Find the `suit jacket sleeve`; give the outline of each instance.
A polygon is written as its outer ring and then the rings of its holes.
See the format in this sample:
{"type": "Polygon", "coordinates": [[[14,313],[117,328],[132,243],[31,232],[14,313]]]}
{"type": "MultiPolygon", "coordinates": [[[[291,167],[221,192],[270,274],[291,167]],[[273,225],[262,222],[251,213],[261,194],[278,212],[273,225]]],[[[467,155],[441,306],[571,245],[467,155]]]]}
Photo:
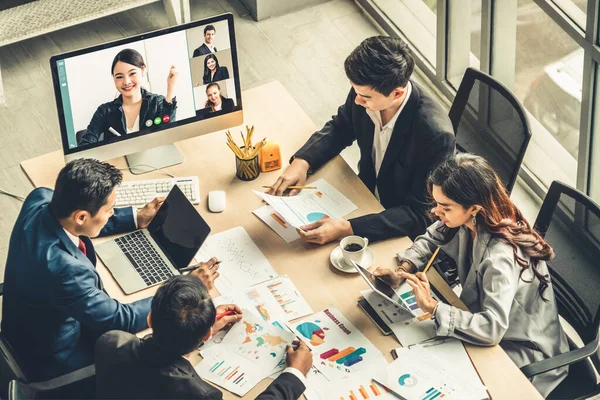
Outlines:
{"type": "Polygon", "coordinates": [[[256,398],[256,400],[289,400],[298,399],[303,393],[305,389],[305,386],[297,377],[290,373],[282,373],[278,378],[271,383],[267,389],[256,398]]]}
{"type": "Polygon", "coordinates": [[[304,159],[309,163],[311,170],[317,170],[328,161],[337,155],[346,147],[351,145],[356,138],[354,128],[352,122],[352,110],[356,94],[352,88],[348,95],[346,102],[338,108],[337,114],[333,116],[331,120],[327,122],[321,130],[314,133],[302,147],[296,152],[292,158],[297,157],[304,159]]]}
{"type": "Polygon", "coordinates": [[[453,133],[445,132],[436,134],[424,148],[425,154],[420,159],[414,169],[413,183],[409,193],[406,197],[404,204],[396,207],[391,207],[377,214],[370,214],[349,220],[355,235],[368,237],[371,241],[383,240],[392,237],[409,236],[413,238],[425,231],[429,221],[427,216],[429,204],[427,197],[427,189],[426,184],[429,174],[449,156],[453,154],[455,141],[453,133]]]}
{"type": "Polygon", "coordinates": [[[193,53],[193,57],[199,57],[201,55],[198,47],[197,49],[195,49],[193,53]]]}
{"type": "Polygon", "coordinates": [[[107,223],[101,231],[99,236],[107,236],[135,230],[136,228],[132,207],[125,207],[123,208],[115,208],[113,216],[109,219],[107,223]]]}
{"type": "Polygon", "coordinates": [[[82,135],[78,145],[82,145],[98,143],[101,139],[102,135],[108,128],[107,123],[107,118],[106,111],[101,105],[96,111],[93,116],[87,128],[86,129],[86,133],[82,135]]]}
{"type": "Polygon", "coordinates": [[[132,333],[136,333],[148,327],[146,319],[150,310],[151,298],[140,300],[130,304],[123,304],[111,298],[98,287],[98,275],[90,268],[78,265],[76,260],[62,252],[58,252],[48,261],[50,265],[59,265],[63,267],[53,275],[53,282],[49,282],[52,286],[53,295],[50,296],[56,308],[60,310],[66,315],[75,319],[94,331],[99,332],[106,332],[112,330],[120,330],[132,333]]]}

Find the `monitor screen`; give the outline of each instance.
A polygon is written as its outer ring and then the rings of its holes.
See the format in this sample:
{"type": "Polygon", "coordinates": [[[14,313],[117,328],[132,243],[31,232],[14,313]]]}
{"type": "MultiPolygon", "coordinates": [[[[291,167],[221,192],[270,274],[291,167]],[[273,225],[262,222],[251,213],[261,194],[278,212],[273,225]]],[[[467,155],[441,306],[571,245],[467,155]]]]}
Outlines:
{"type": "Polygon", "coordinates": [[[207,121],[242,109],[233,20],[231,13],[210,18],[52,57],[51,64],[64,152],[67,155],[116,143],[123,145],[133,139],[153,135],[158,137],[157,133],[192,123],[207,121]]]}

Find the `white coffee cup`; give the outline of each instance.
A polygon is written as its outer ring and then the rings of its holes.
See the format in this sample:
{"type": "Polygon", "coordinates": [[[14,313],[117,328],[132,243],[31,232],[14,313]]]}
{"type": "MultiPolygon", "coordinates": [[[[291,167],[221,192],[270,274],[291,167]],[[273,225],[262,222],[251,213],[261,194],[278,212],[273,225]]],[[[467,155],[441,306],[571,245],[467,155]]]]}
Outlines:
{"type": "Polygon", "coordinates": [[[367,238],[365,238],[358,236],[347,236],[340,241],[340,246],[343,255],[343,259],[347,266],[353,266],[351,260],[359,264],[361,263],[365,252],[369,242],[367,238]],[[346,250],[347,247],[352,247],[353,244],[357,249],[353,251],[352,249],[346,250]],[[360,249],[358,248],[360,245],[360,249]]]}

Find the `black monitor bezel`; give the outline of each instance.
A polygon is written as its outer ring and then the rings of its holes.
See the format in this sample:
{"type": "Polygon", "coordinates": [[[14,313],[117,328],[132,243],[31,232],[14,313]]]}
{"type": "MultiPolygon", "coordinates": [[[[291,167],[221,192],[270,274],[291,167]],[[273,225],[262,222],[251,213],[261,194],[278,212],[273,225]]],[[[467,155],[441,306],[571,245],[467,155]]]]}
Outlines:
{"type": "Polygon", "coordinates": [[[226,13],[212,17],[158,30],[105,43],[82,49],[55,55],[50,58],[50,65],[52,77],[64,155],[69,155],[115,143],[157,133],[180,126],[207,120],[212,118],[242,110],[241,86],[240,81],[234,23],[233,13],[226,13]],[[121,45],[198,27],[218,22],[227,21],[228,23],[234,82],[236,90],[236,96],[237,104],[230,113],[216,112],[207,119],[197,116],[169,124],[156,126],[150,130],[140,129],[140,131],[107,141],[70,148],[69,145],[64,110],[57,65],[58,61],[121,45]]]}

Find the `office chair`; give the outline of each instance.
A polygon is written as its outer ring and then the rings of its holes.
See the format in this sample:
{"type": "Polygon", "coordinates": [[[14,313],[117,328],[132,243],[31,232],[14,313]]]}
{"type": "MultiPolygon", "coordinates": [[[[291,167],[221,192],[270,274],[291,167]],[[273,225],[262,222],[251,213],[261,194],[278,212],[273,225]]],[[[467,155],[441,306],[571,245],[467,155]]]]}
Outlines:
{"type": "Polygon", "coordinates": [[[502,84],[487,74],[472,68],[467,68],[449,112],[456,137],[457,150],[461,152],[468,152],[484,157],[496,171],[510,194],[516,181],[523,158],[531,137],[531,130],[523,107],[513,94],[502,84]]]}
{"type": "Polygon", "coordinates": [[[6,400],[7,396],[9,382],[15,379],[26,381],[26,376],[20,362],[18,361],[12,348],[2,333],[0,331],[0,355],[1,353],[0,362],[0,397],[6,400]]]}
{"type": "Polygon", "coordinates": [[[9,383],[8,392],[8,400],[41,399],[93,399],[96,397],[95,388],[95,365],[91,365],[45,382],[26,383],[20,380],[13,380],[9,383]]]}
{"type": "Polygon", "coordinates": [[[529,377],[558,368],[565,365],[570,365],[569,375],[547,398],[575,398],[590,394],[598,390],[594,368],[600,372],[600,362],[598,351],[600,320],[600,240],[600,206],[583,193],[561,182],[553,181],[545,198],[535,223],[534,227],[554,249],[555,258],[547,262],[557,303],[559,314],[573,327],[584,343],[584,347],[579,348],[568,338],[571,351],[557,356],[530,364],[521,368],[522,372],[529,377]]]}

